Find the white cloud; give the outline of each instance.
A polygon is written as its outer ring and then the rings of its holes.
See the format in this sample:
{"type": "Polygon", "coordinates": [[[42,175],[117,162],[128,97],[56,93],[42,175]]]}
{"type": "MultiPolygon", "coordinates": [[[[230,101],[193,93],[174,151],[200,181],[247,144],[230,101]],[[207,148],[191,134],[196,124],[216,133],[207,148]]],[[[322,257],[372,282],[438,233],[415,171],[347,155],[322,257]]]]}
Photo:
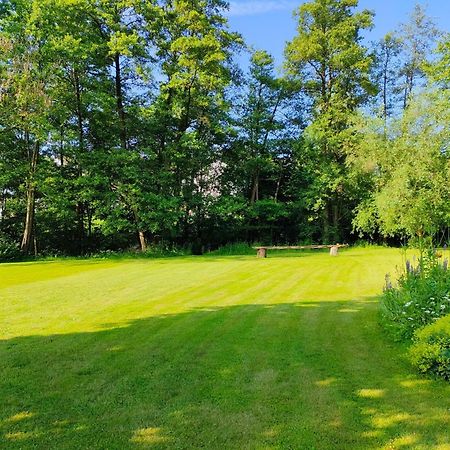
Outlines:
{"type": "Polygon", "coordinates": [[[230,1],[230,8],[228,14],[230,16],[242,16],[262,14],[271,12],[278,11],[294,10],[297,5],[298,7],[298,1],[284,0],[248,0],[244,1],[230,1]]]}

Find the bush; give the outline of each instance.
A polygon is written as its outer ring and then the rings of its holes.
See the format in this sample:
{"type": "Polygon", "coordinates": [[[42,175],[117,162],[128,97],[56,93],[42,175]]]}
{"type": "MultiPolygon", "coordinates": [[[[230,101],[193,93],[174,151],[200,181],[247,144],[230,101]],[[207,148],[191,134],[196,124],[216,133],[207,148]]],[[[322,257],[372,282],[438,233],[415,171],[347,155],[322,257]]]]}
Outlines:
{"type": "Polygon", "coordinates": [[[0,262],[4,262],[11,261],[18,259],[21,255],[18,245],[2,235],[0,235],[0,262]]]}
{"type": "Polygon", "coordinates": [[[191,254],[191,250],[190,252],[189,249],[176,246],[166,242],[161,242],[157,244],[152,244],[148,246],[147,250],[141,254],[149,258],[159,258],[172,257],[183,256],[191,254]]]}
{"type": "Polygon", "coordinates": [[[434,323],[423,328],[415,333],[415,341],[409,351],[410,360],[417,369],[423,373],[442,377],[447,380],[450,380],[450,315],[446,315],[434,323]]]}
{"type": "Polygon", "coordinates": [[[417,267],[407,260],[405,272],[400,276],[397,287],[393,287],[388,277],[382,300],[382,314],[386,327],[391,330],[397,339],[410,339],[416,330],[429,324],[446,314],[450,313],[450,274],[447,261],[441,262],[435,253],[430,252],[419,259],[417,267]]]}
{"type": "Polygon", "coordinates": [[[234,243],[232,244],[228,244],[223,246],[218,249],[211,252],[210,254],[218,256],[239,255],[256,255],[256,250],[252,248],[253,247],[246,243],[234,243]]]}
{"type": "Polygon", "coordinates": [[[137,249],[121,250],[116,251],[112,250],[103,250],[89,255],[90,258],[99,259],[106,259],[117,258],[121,259],[126,258],[134,259],[155,258],[161,258],[190,255],[189,249],[174,246],[163,242],[163,243],[149,245],[145,253],[137,249]]]}

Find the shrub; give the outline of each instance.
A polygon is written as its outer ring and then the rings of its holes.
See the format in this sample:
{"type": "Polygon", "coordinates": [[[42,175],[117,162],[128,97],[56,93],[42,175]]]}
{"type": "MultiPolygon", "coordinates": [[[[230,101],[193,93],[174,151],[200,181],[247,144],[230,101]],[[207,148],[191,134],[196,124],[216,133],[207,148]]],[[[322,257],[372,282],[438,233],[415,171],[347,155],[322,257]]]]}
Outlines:
{"type": "Polygon", "coordinates": [[[450,315],[446,315],[434,323],[427,326],[415,333],[415,341],[409,351],[410,360],[420,372],[442,377],[447,380],[450,380],[450,315]]]}
{"type": "Polygon", "coordinates": [[[112,250],[103,250],[90,255],[89,256],[90,258],[99,259],[104,259],[117,258],[121,259],[126,258],[136,259],[151,258],[162,258],[176,256],[184,256],[190,254],[189,249],[174,246],[163,242],[163,243],[149,245],[144,253],[137,249],[121,250],[116,251],[112,250]]]}
{"type": "Polygon", "coordinates": [[[233,243],[231,244],[227,244],[214,251],[211,252],[212,255],[220,256],[237,255],[254,255],[256,252],[256,250],[252,248],[253,247],[246,243],[233,243]]]}
{"type": "Polygon", "coordinates": [[[149,258],[158,258],[169,257],[184,256],[192,253],[186,248],[178,247],[169,243],[164,241],[157,244],[153,244],[149,245],[147,250],[142,254],[149,258]]]}
{"type": "Polygon", "coordinates": [[[415,266],[407,260],[405,272],[398,279],[398,286],[393,287],[387,275],[385,291],[382,300],[382,314],[386,327],[391,330],[397,339],[410,339],[416,330],[436,320],[450,312],[450,274],[447,261],[440,262],[438,256],[430,252],[419,259],[419,263],[415,266]]]}
{"type": "Polygon", "coordinates": [[[17,259],[21,256],[19,248],[17,244],[8,239],[4,236],[0,234],[0,262],[12,261],[17,259]]]}

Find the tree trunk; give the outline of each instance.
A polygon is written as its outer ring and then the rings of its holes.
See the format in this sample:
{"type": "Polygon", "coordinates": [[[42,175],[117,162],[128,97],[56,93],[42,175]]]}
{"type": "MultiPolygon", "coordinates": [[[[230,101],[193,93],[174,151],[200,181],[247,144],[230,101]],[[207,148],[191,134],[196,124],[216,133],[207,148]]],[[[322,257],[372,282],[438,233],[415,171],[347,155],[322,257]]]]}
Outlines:
{"type": "Polygon", "coordinates": [[[283,173],[282,174],[282,169],[280,169],[280,174],[277,180],[275,193],[274,196],[274,200],[276,204],[278,202],[278,198],[280,189],[281,182],[283,173]]]}
{"type": "Polygon", "coordinates": [[[250,201],[251,205],[252,204],[259,200],[259,170],[257,170],[254,176],[254,179],[252,191],[250,201]]]}
{"type": "Polygon", "coordinates": [[[127,150],[127,139],[126,122],[124,106],[123,101],[122,78],[121,68],[120,61],[120,54],[116,53],[114,57],[115,71],[115,87],[116,101],[117,111],[119,119],[119,134],[122,148],[127,150]]]}
{"type": "Polygon", "coordinates": [[[339,239],[340,231],[340,216],[339,205],[340,204],[336,203],[332,205],[332,209],[333,229],[333,236],[334,240],[339,239]]]}
{"type": "MultiPolygon", "coordinates": [[[[119,122],[119,135],[122,149],[128,149],[128,144],[125,112],[123,98],[122,79],[122,75],[120,61],[120,54],[116,53],[114,56],[115,76],[115,85],[116,105],[119,122]]],[[[138,234],[141,252],[145,252],[147,249],[147,245],[144,231],[139,229],[138,234]]],[[[133,208],[136,224],[139,224],[139,215],[136,207],[133,208]]]]}
{"type": "Polygon", "coordinates": [[[406,109],[408,105],[410,96],[411,96],[414,84],[414,75],[411,71],[411,73],[408,72],[406,76],[406,80],[404,92],[403,107],[403,109],[406,109]]]}
{"type": "Polygon", "coordinates": [[[6,203],[7,201],[6,196],[7,192],[6,190],[2,190],[1,204],[0,209],[0,223],[3,222],[4,218],[6,214],[6,203]]]}
{"type": "Polygon", "coordinates": [[[323,234],[323,243],[325,243],[325,244],[329,241],[330,237],[330,233],[329,214],[328,205],[326,205],[322,212],[322,216],[323,234]]]}
{"type": "Polygon", "coordinates": [[[141,251],[144,252],[147,250],[147,244],[145,235],[145,231],[141,228],[139,217],[139,214],[137,206],[130,201],[129,203],[133,214],[138,234],[138,237],[141,251]]]}
{"type": "Polygon", "coordinates": [[[386,127],[388,115],[388,95],[387,91],[388,85],[388,76],[387,72],[388,68],[387,65],[387,61],[385,64],[383,75],[383,114],[385,129],[386,127]]]}
{"type": "Polygon", "coordinates": [[[78,225],[78,251],[81,255],[83,252],[84,248],[85,230],[85,206],[83,202],[78,202],[76,208],[77,219],[78,225]]]}
{"type": "MultiPolygon", "coordinates": [[[[78,143],[79,153],[82,154],[84,150],[83,112],[82,103],[82,88],[78,71],[74,68],[72,73],[73,77],[73,83],[75,92],[77,125],[78,131],[78,143]]],[[[85,229],[85,204],[78,200],[76,208],[78,227],[78,251],[81,255],[84,251],[85,229]]],[[[80,165],[78,168],[78,176],[82,178],[82,169],[80,165]]]]}
{"type": "Polygon", "coordinates": [[[76,101],[76,105],[77,125],[78,129],[79,149],[81,153],[84,148],[84,141],[83,122],[82,103],[81,92],[81,88],[79,76],[76,70],[74,70],[73,73],[75,91],[76,101]]]}
{"type": "Polygon", "coordinates": [[[88,236],[91,237],[92,233],[92,225],[93,213],[88,203],[86,213],[87,211],[87,228],[88,236]]]}
{"type": "Polygon", "coordinates": [[[144,252],[147,250],[147,244],[145,236],[145,232],[140,230],[138,233],[139,240],[141,251],[144,252]]]}
{"type": "Polygon", "coordinates": [[[27,185],[27,201],[25,225],[21,245],[21,250],[24,254],[28,255],[33,244],[34,223],[35,211],[35,194],[36,190],[35,183],[35,175],[39,152],[39,142],[36,142],[31,153],[29,175],[27,185]]]}

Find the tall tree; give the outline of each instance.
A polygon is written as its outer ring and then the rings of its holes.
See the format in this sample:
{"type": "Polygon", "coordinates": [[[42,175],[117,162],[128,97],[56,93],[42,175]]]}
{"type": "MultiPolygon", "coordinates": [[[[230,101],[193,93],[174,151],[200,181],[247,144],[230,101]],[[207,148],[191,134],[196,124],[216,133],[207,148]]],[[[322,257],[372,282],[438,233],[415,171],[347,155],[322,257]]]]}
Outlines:
{"type": "Polygon", "coordinates": [[[283,185],[288,177],[287,167],[291,154],[291,143],[299,134],[298,126],[294,126],[293,116],[297,114],[291,107],[297,84],[290,80],[278,77],[275,73],[274,58],[265,51],[258,50],[252,53],[247,76],[242,78],[234,94],[232,116],[233,130],[236,135],[224,148],[223,157],[225,168],[223,179],[229,194],[240,198],[247,206],[247,240],[258,239],[270,240],[274,237],[265,235],[265,230],[272,227],[266,221],[273,223],[286,216],[286,208],[278,201],[283,200],[283,185]]]}
{"type": "Polygon", "coordinates": [[[202,180],[208,179],[210,171],[218,159],[217,149],[224,137],[224,127],[225,113],[228,107],[224,95],[225,88],[231,83],[232,71],[232,52],[241,46],[242,42],[240,36],[228,30],[226,19],[223,14],[226,2],[219,0],[196,1],[178,0],[161,2],[159,11],[155,20],[155,45],[161,78],[157,98],[147,111],[154,134],[150,145],[156,149],[159,166],[165,175],[171,176],[171,194],[181,199],[183,215],[181,226],[183,235],[187,237],[192,234],[200,236],[203,221],[205,217],[204,198],[209,196],[209,191],[202,180]]]}
{"type": "Polygon", "coordinates": [[[373,180],[374,187],[368,198],[359,205],[354,223],[357,230],[364,233],[379,233],[385,236],[399,236],[422,239],[426,236],[431,237],[441,228],[447,227],[450,222],[450,188],[448,182],[450,175],[450,156],[448,151],[450,140],[449,90],[435,90],[420,95],[412,100],[404,115],[391,123],[386,134],[375,119],[367,119],[365,125],[358,127],[360,137],[359,146],[355,146],[356,152],[355,165],[363,172],[370,174],[373,180]]]}
{"type": "Polygon", "coordinates": [[[350,120],[353,112],[367,100],[369,94],[374,92],[369,76],[372,60],[367,49],[361,43],[362,31],[371,27],[373,14],[367,10],[358,12],[354,11],[358,4],[358,0],[315,0],[302,4],[297,13],[298,23],[297,34],[286,48],[286,63],[289,73],[303,82],[303,92],[310,100],[312,112],[312,122],[305,134],[309,152],[306,158],[313,182],[309,194],[309,201],[311,209],[321,216],[323,232],[322,238],[326,241],[342,239],[342,220],[347,219],[350,191],[347,181],[346,170],[346,154],[345,143],[347,139],[350,120]]]}
{"type": "Polygon", "coordinates": [[[403,89],[403,107],[406,108],[414,89],[418,83],[424,80],[424,67],[440,33],[432,19],[427,16],[426,11],[421,5],[417,3],[409,19],[409,21],[401,25],[399,34],[402,44],[404,61],[401,73],[404,78],[403,89]]]}
{"type": "Polygon", "coordinates": [[[436,49],[435,53],[437,57],[432,62],[428,63],[425,67],[426,73],[432,83],[436,83],[437,85],[446,89],[450,89],[450,34],[446,34],[443,38],[439,43],[436,49]]]}
{"type": "Polygon", "coordinates": [[[373,69],[375,82],[378,89],[378,94],[376,100],[378,112],[386,123],[390,116],[394,113],[399,101],[399,95],[402,90],[402,85],[400,81],[400,74],[401,64],[400,55],[402,51],[402,44],[400,39],[395,33],[388,33],[375,45],[375,63],[373,69]]]}
{"type": "Polygon", "coordinates": [[[283,115],[287,106],[286,102],[289,97],[288,84],[274,75],[274,59],[265,51],[257,51],[252,54],[249,72],[248,88],[245,92],[241,87],[241,99],[236,110],[236,117],[238,136],[235,145],[237,152],[237,160],[234,168],[245,172],[242,185],[247,187],[246,196],[251,204],[261,199],[261,192],[266,192],[270,198],[277,198],[277,190],[270,191],[266,190],[261,186],[262,178],[272,179],[274,175],[277,180],[281,174],[281,159],[283,150],[281,146],[283,134],[287,125],[283,121],[283,115]]]}
{"type": "Polygon", "coordinates": [[[40,23],[39,6],[38,2],[24,2],[17,0],[9,3],[0,23],[2,50],[3,77],[0,88],[1,95],[0,99],[2,108],[1,122],[13,131],[25,170],[25,182],[23,186],[25,194],[25,214],[21,245],[21,249],[24,254],[28,254],[35,243],[35,220],[37,188],[38,165],[42,150],[46,143],[49,129],[48,121],[52,108],[51,88],[54,80],[53,70],[56,65],[54,61],[49,60],[45,52],[46,30],[40,23]]]}

